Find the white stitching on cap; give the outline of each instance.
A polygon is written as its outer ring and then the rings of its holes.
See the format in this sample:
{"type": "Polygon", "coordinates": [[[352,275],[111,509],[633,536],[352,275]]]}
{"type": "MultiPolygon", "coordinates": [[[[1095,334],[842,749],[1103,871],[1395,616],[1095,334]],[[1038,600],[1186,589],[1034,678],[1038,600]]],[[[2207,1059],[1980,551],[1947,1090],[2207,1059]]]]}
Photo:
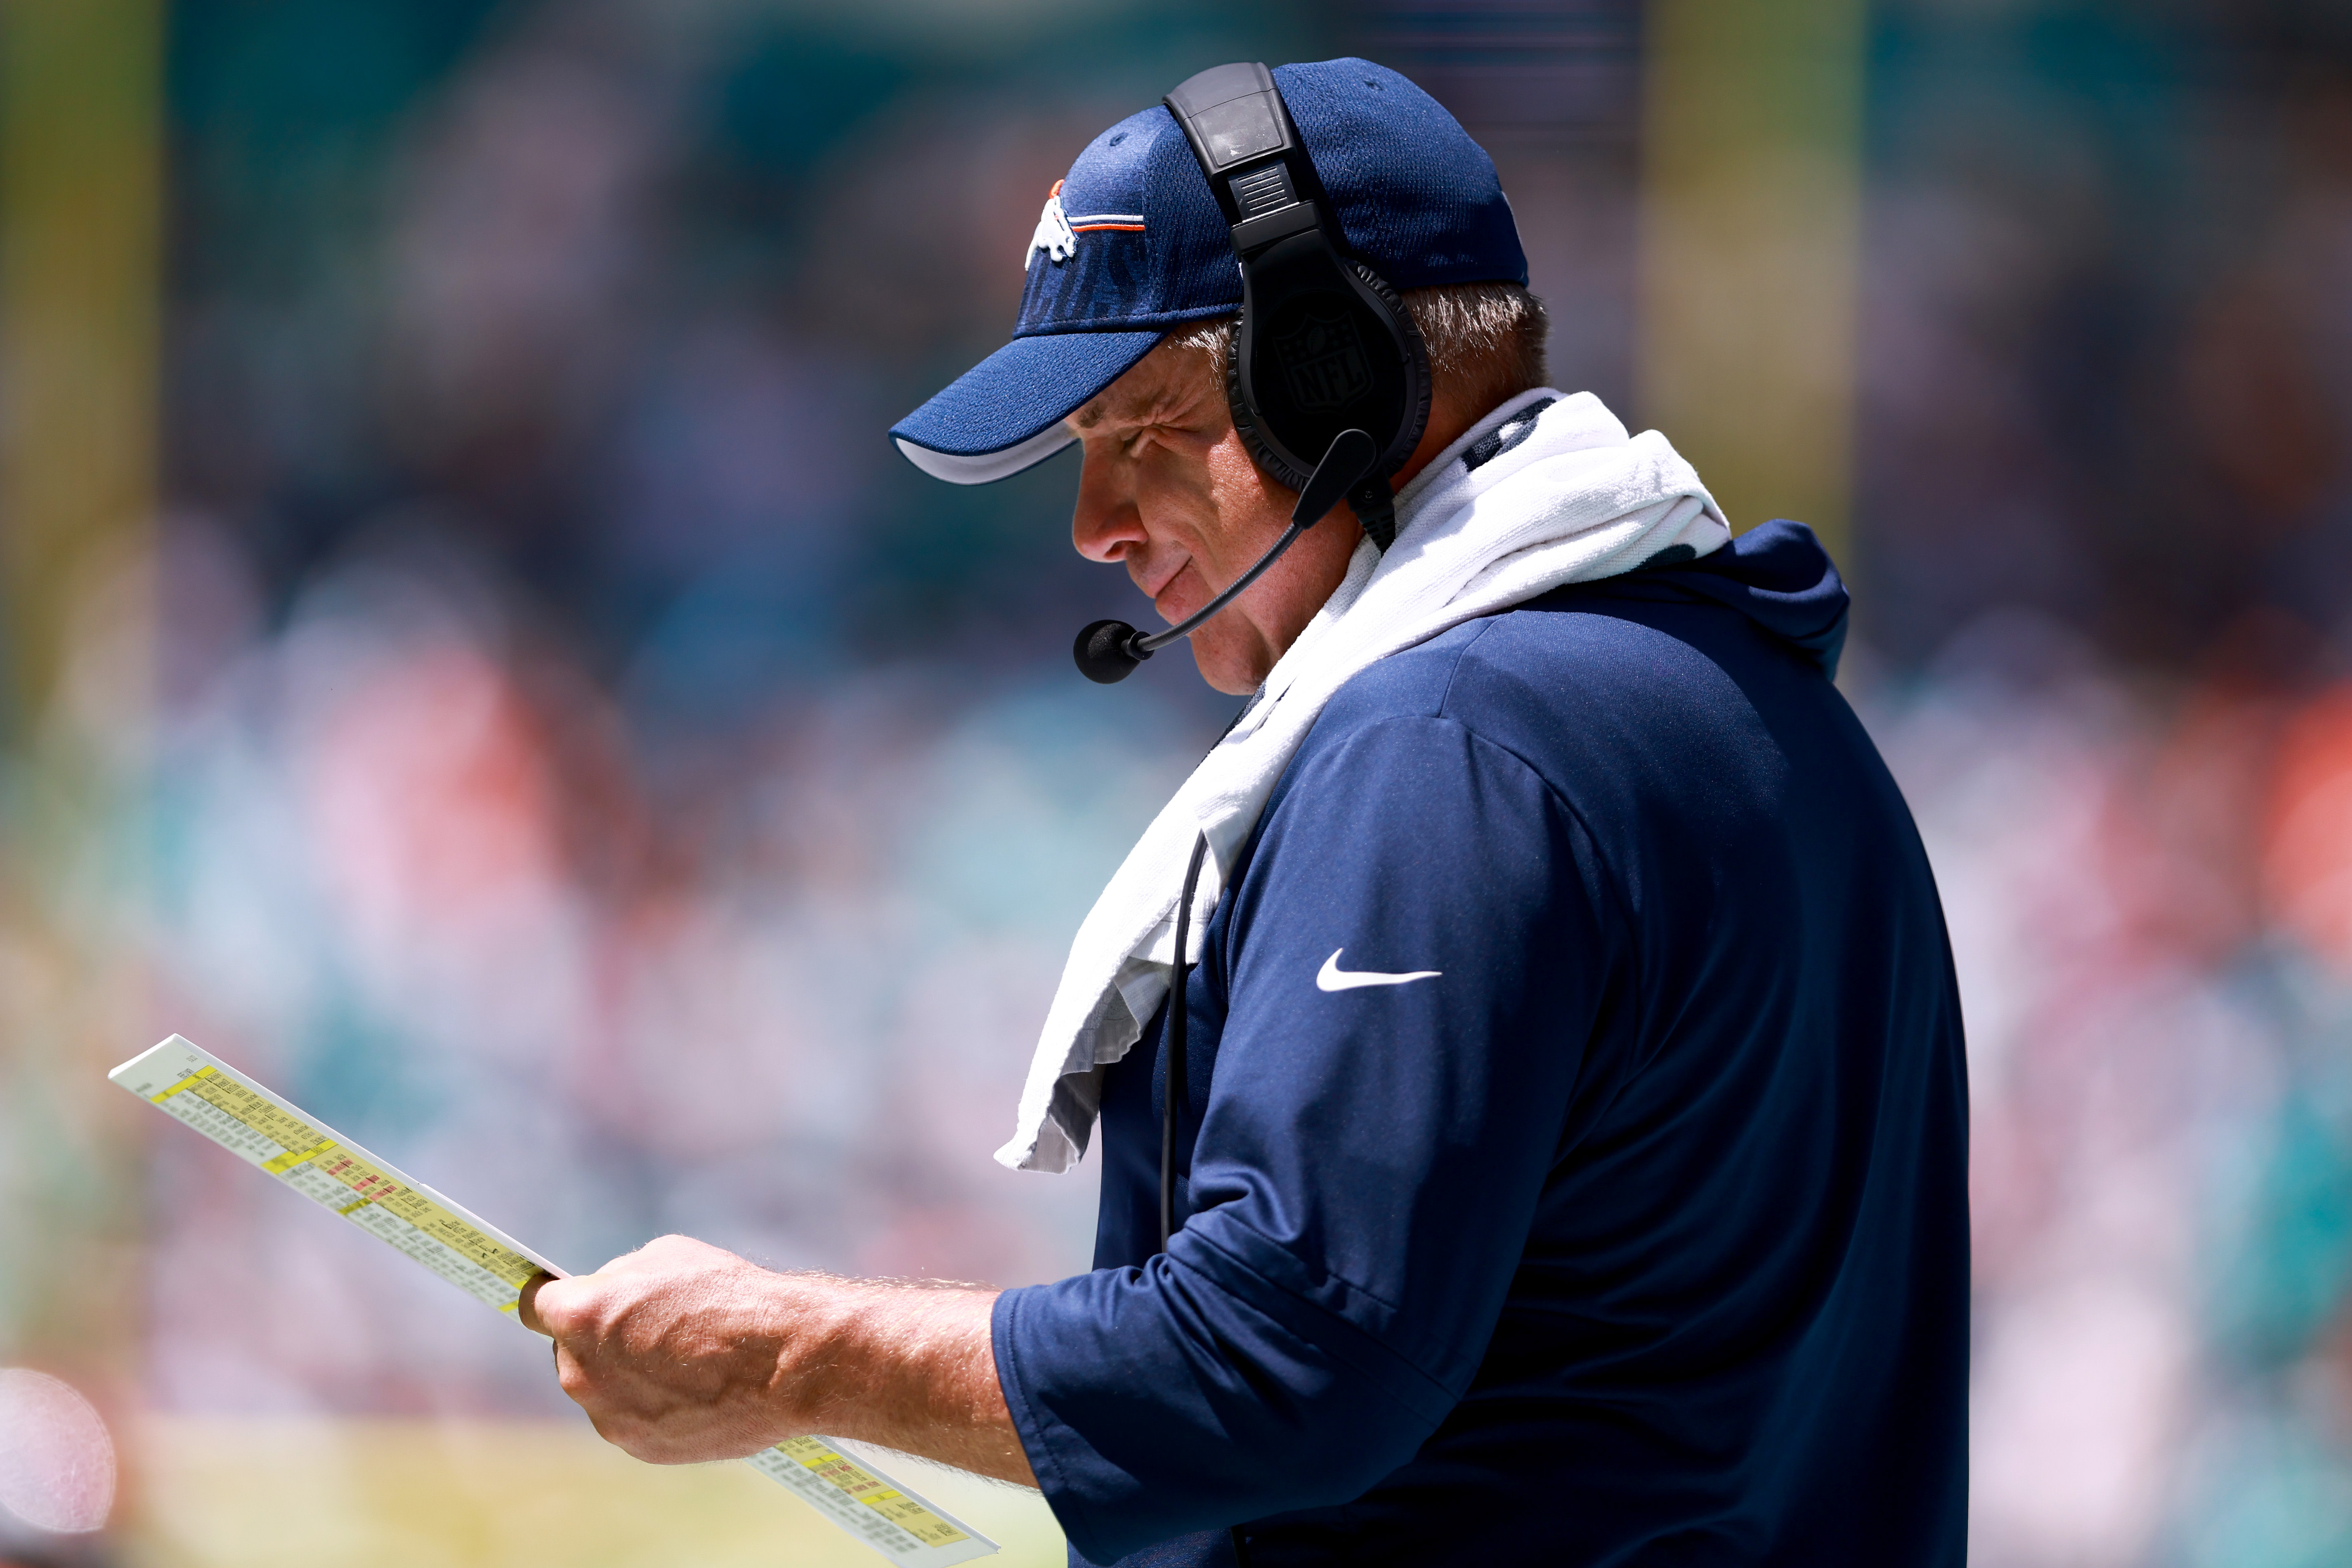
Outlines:
{"type": "Polygon", "coordinates": [[[1035,253],[1044,248],[1055,263],[1066,261],[1075,251],[1076,237],[1062,206],[1057,182],[1055,193],[1046,199],[1024,257],[1024,272],[1033,265],[1035,253]]]}

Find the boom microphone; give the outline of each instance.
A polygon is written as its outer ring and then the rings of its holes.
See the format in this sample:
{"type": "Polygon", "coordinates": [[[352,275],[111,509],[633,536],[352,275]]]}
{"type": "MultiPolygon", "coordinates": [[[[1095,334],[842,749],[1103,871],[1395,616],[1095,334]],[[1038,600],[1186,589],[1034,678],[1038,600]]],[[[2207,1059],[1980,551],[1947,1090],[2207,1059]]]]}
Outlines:
{"type": "Polygon", "coordinates": [[[1307,530],[1325,517],[1350,489],[1369,475],[1380,454],[1373,438],[1362,429],[1349,428],[1335,437],[1300,493],[1289,525],[1272,547],[1244,574],[1195,614],[1163,631],[1145,637],[1123,620],[1105,619],[1090,623],[1076,635],[1073,654],[1081,674],[1099,684],[1113,684],[1122,680],[1157,650],[1185,637],[1223,609],[1270,568],[1307,530]]]}

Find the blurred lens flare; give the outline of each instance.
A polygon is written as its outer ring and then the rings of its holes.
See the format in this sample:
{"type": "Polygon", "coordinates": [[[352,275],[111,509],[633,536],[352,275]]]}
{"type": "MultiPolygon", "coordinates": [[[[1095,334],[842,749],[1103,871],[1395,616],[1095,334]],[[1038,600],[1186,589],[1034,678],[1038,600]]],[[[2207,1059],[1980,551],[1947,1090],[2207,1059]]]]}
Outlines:
{"type": "Polygon", "coordinates": [[[65,1534],[101,1530],[112,1507],[116,1481],[115,1449],[106,1426],[95,1407],[70,1385],[55,1377],[25,1368],[0,1369],[0,1508],[34,1528],[65,1534]]]}

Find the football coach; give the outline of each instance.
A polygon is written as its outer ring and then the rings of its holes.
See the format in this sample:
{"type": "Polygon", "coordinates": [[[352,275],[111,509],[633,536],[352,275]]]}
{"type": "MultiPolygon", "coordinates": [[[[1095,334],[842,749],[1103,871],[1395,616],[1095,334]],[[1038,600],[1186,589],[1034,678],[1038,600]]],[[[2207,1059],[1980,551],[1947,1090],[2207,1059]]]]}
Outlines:
{"type": "Polygon", "coordinates": [[[909,460],[950,482],[983,483],[1079,446],[1074,543],[1089,559],[1120,563],[1171,626],[1157,637],[1099,622],[1078,637],[1080,668],[1108,681],[1180,634],[1210,685],[1251,700],[1132,851],[1078,932],[1002,1161],[1055,1173],[1101,1140],[1101,1215],[1092,1272],[1007,1291],[779,1274],[677,1237],[527,1298],[524,1320],[553,1336],[561,1382],[612,1441],[660,1463],[732,1458],[812,1431],[861,1439],[1042,1489],[1081,1563],[1950,1565],[1964,1560],[1968,1325],[1967,1099],[1959,1010],[1937,890],[1905,802],[1832,681],[1848,595],[1809,530],[1772,521],[1735,538],[1698,476],[1658,432],[1633,435],[1594,397],[1546,386],[1543,316],[1493,163],[1436,102],[1384,68],[1344,60],[1206,71],[1093,141],[1045,204],[1013,340],[891,432],[909,460]]]}

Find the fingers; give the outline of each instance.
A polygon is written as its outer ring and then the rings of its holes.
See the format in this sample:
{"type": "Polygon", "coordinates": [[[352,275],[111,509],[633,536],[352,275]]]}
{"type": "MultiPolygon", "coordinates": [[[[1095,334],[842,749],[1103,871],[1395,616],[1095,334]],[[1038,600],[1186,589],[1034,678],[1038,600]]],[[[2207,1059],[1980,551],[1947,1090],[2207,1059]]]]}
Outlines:
{"type": "Polygon", "coordinates": [[[611,1259],[594,1273],[561,1279],[544,1273],[535,1275],[520,1290],[517,1309],[518,1321],[535,1332],[561,1340],[583,1327],[599,1302],[635,1301],[658,1289],[660,1279],[696,1272],[751,1268],[736,1255],[691,1237],[673,1235],[656,1238],[636,1250],[611,1259]],[[632,1278],[630,1285],[618,1283],[624,1278],[632,1278]]]}
{"type": "Polygon", "coordinates": [[[517,1315],[525,1325],[550,1338],[556,1380],[604,1437],[639,1458],[656,1463],[697,1462],[753,1451],[769,1440],[777,1358],[773,1314],[761,1292],[772,1278],[732,1253],[685,1237],[664,1237],[591,1274],[567,1279],[534,1278],[519,1295],[517,1315]]]}
{"type": "Polygon", "coordinates": [[[559,1341],[554,1347],[554,1366],[557,1381],[562,1391],[576,1403],[586,1404],[583,1397],[588,1391],[590,1381],[586,1369],[576,1356],[570,1354],[559,1341]]]}
{"type": "Polygon", "coordinates": [[[524,1283],[520,1293],[517,1309],[517,1319],[522,1325],[535,1332],[552,1337],[552,1331],[544,1323],[537,1310],[537,1297],[541,1288],[554,1280],[554,1276],[541,1271],[524,1283]]]}
{"type": "Polygon", "coordinates": [[[517,1318],[529,1329],[560,1342],[580,1342],[583,1335],[594,1336],[599,1331],[600,1311],[613,1293],[613,1281],[595,1274],[561,1279],[541,1273],[527,1283],[518,1297],[517,1318]]]}

